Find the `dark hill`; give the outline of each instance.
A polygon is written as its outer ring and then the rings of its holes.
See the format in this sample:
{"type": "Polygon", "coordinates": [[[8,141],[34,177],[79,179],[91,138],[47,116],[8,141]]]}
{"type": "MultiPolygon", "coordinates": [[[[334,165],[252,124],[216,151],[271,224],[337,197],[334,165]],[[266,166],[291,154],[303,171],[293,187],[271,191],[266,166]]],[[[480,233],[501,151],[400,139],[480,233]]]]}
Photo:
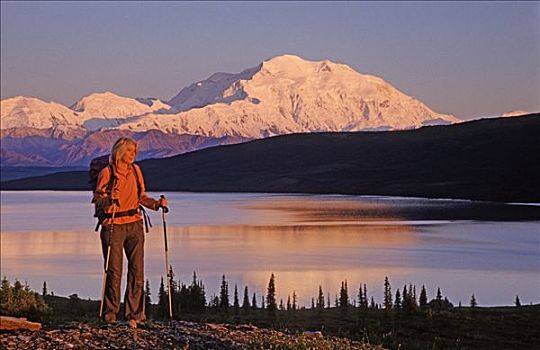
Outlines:
{"type": "MultiPolygon", "coordinates": [[[[292,192],[358,194],[457,198],[506,201],[540,202],[540,113],[522,117],[487,119],[448,126],[435,126],[406,131],[297,134],[281,136],[234,145],[216,147],[163,159],[151,159],[140,162],[149,190],[176,191],[233,192],[292,192]]],[[[72,172],[2,182],[1,189],[53,189],[58,190],[87,189],[86,173],[72,172]]]]}

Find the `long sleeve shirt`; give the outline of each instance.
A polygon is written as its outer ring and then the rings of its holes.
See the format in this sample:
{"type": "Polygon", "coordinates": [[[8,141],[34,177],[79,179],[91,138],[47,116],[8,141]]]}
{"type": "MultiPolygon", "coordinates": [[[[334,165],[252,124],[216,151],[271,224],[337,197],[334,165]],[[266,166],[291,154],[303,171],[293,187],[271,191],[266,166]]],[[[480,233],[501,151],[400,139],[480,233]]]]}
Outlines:
{"type": "MultiPolygon", "coordinates": [[[[139,208],[139,203],[150,209],[155,210],[159,210],[159,201],[156,200],[146,195],[143,175],[137,164],[131,164],[125,172],[120,172],[116,170],[115,174],[117,178],[113,183],[112,193],[115,193],[119,204],[116,209],[117,213],[139,208]],[[140,188],[138,190],[137,177],[138,176],[140,188]]],[[[99,174],[93,200],[96,206],[103,208],[106,213],[112,213],[113,209],[111,196],[107,192],[107,188],[111,175],[110,166],[106,166],[99,174]]],[[[122,224],[134,222],[142,220],[142,215],[138,211],[136,215],[129,216],[115,217],[114,224],[122,224]]],[[[106,225],[111,224],[111,218],[107,218],[101,223],[106,225]]]]}

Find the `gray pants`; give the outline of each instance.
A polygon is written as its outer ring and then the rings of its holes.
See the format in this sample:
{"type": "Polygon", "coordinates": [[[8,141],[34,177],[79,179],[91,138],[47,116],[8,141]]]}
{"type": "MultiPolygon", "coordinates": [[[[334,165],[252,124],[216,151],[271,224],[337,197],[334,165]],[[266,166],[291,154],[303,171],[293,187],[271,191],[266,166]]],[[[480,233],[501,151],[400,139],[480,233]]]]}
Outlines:
{"type": "Polygon", "coordinates": [[[104,259],[106,261],[109,239],[111,244],[104,301],[104,319],[109,322],[116,321],[117,315],[120,309],[120,298],[123,260],[123,253],[124,249],[128,262],[127,286],[124,297],[125,313],[125,320],[145,321],[144,298],[144,239],[143,220],[125,224],[115,224],[113,228],[113,232],[110,236],[110,225],[104,225],[101,231],[101,240],[104,259]]]}

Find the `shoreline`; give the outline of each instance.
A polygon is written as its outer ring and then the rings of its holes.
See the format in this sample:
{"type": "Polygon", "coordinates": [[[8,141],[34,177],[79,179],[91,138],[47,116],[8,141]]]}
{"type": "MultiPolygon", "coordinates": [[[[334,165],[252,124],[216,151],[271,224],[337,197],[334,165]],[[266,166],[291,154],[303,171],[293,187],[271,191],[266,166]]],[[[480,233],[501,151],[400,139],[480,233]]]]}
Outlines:
{"type": "MultiPolygon", "coordinates": [[[[386,199],[421,200],[446,201],[495,204],[500,204],[522,206],[529,206],[540,207],[540,202],[533,201],[529,202],[488,200],[482,199],[449,197],[409,196],[366,194],[338,193],[314,192],[282,192],[240,191],[195,191],[173,190],[148,189],[147,192],[152,193],[162,192],[178,194],[184,193],[189,194],[210,194],[237,195],[241,194],[264,195],[302,196],[328,196],[357,197],[363,199],[373,199],[382,198],[386,199]]],[[[14,189],[2,189],[0,186],[0,193],[37,192],[45,193],[50,192],[57,192],[66,193],[70,192],[77,193],[91,193],[91,189],[14,189]]]]}

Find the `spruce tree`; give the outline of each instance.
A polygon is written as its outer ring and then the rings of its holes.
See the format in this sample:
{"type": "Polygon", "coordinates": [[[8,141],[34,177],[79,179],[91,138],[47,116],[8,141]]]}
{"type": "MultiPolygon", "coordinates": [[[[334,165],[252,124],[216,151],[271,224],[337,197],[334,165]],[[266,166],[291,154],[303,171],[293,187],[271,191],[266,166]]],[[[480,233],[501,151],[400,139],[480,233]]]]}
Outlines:
{"type": "Polygon", "coordinates": [[[250,306],[248,294],[248,286],[246,285],[244,290],[244,294],[242,308],[245,310],[249,310],[250,306]]]}
{"type": "Polygon", "coordinates": [[[384,307],[386,310],[390,310],[392,308],[393,304],[392,297],[391,286],[389,282],[388,277],[385,277],[384,284],[384,299],[383,303],[384,307]]]}
{"type": "Polygon", "coordinates": [[[411,306],[410,305],[410,301],[408,297],[408,293],[406,285],[404,285],[402,295],[402,306],[403,310],[410,310],[411,306]]]}
{"type": "Polygon", "coordinates": [[[293,310],[297,310],[298,306],[297,305],[297,296],[295,292],[296,291],[293,291],[292,302],[292,308],[293,310]]]}
{"type": "Polygon", "coordinates": [[[477,307],[478,304],[474,294],[473,293],[470,301],[470,307],[473,308],[477,307]]]}
{"type": "Polygon", "coordinates": [[[400,309],[402,306],[401,297],[400,292],[398,287],[396,290],[395,299],[394,308],[396,309],[400,309]]]}
{"type": "Polygon", "coordinates": [[[368,297],[367,290],[367,286],[365,283],[363,286],[364,303],[364,307],[367,308],[368,304],[368,297]]]}
{"type": "Polygon", "coordinates": [[[313,310],[315,307],[315,302],[314,298],[312,298],[311,307],[313,310]]]}
{"type": "Polygon", "coordinates": [[[146,282],[144,293],[145,307],[145,312],[147,316],[149,315],[151,302],[151,295],[149,282],[147,279],[146,282]]]}
{"type": "Polygon", "coordinates": [[[270,315],[274,316],[277,309],[276,299],[275,292],[276,294],[275,283],[275,277],[273,273],[272,272],[269,282],[267,290],[266,305],[266,307],[270,315]]]}
{"type": "Polygon", "coordinates": [[[327,296],[327,308],[330,308],[331,307],[330,298],[330,293],[328,293],[327,296]]]}
{"type": "Polygon", "coordinates": [[[518,295],[517,294],[514,302],[514,303],[516,307],[520,307],[521,305],[521,303],[518,295]]]}
{"type": "Polygon", "coordinates": [[[339,307],[343,308],[347,308],[349,304],[349,300],[348,296],[347,285],[346,281],[341,283],[341,286],[339,300],[339,307]]]}
{"type": "Polygon", "coordinates": [[[285,310],[284,304],[283,303],[283,299],[280,299],[279,310],[285,310]]]}
{"type": "Polygon", "coordinates": [[[228,286],[225,275],[223,275],[222,278],[222,282],[220,290],[220,307],[225,311],[227,311],[230,305],[229,299],[228,286]]]}
{"type": "Polygon", "coordinates": [[[43,297],[47,296],[47,286],[46,281],[43,282],[42,295],[43,297]]]}
{"type": "Polygon", "coordinates": [[[373,308],[377,308],[377,306],[374,300],[374,298],[372,295],[371,299],[371,303],[370,307],[373,308]]]}
{"type": "Polygon", "coordinates": [[[238,293],[237,285],[235,282],[234,295],[234,312],[235,314],[239,314],[239,309],[240,309],[238,293]]]}
{"type": "Polygon", "coordinates": [[[286,310],[291,310],[292,308],[291,299],[290,294],[287,299],[286,310]]]}
{"type": "Polygon", "coordinates": [[[257,309],[257,306],[256,293],[253,293],[252,303],[251,305],[253,309],[257,309]]]}
{"type": "Polygon", "coordinates": [[[165,290],[164,281],[163,276],[161,276],[160,285],[158,293],[158,305],[160,316],[164,318],[168,315],[168,296],[165,290]]]}
{"type": "Polygon", "coordinates": [[[424,285],[422,285],[422,287],[419,300],[419,305],[421,308],[425,308],[427,305],[427,293],[424,285]]]}
{"type": "Polygon", "coordinates": [[[443,303],[442,294],[440,290],[440,288],[438,288],[437,291],[435,302],[436,309],[440,311],[441,310],[442,310],[443,303]]]}
{"type": "Polygon", "coordinates": [[[325,307],[325,300],[321,285],[319,285],[319,291],[317,301],[317,305],[316,303],[317,308],[322,309],[325,307]]]}

